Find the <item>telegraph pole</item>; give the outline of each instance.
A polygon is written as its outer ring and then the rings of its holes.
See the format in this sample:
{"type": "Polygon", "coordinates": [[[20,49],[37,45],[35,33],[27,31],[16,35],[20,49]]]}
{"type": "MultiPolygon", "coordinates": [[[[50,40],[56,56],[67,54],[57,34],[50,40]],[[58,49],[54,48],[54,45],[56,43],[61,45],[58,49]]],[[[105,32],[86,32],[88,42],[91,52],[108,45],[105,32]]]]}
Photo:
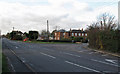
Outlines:
{"type": "Polygon", "coordinates": [[[48,38],[47,38],[49,42],[49,23],[47,19],[47,34],[48,38]]]}
{"type": "Polygon", "coordinates": [[[120,0],[118,3],[118,30],[120,30],[120,0]]]}
{"type": "Polygon", "coordinates": [[[14,32],[14,28],[13,26],[13,30],[14,32]]]}

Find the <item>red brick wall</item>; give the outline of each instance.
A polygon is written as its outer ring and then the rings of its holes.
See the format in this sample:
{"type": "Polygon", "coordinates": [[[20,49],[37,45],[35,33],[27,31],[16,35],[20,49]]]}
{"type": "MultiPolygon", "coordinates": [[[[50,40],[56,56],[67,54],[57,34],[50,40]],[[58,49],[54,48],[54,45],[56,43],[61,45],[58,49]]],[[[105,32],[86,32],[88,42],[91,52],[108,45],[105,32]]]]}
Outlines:
{"type": "MultiPolygon", "coordinates": [[[[67,38],[71,37],[72,36],[72,32],[71,32],[69,37],[69,33],[68,32],[64,32],[66,34],[64,35],[63,36],[63,32],[55,32],[56,33],[55,36],[55,40],[60,40],[61,38],[62,37],[67,38]]],[[[84,35],[85,36],[83,36],[82,35],[83,33],[81,33],[80,32],[78,33],[77,34],[76,36],[74,32],[73,36],[74,34],[74,37],[80,37],[82,36],[83,37],[88,37],[85,35],[87,33],[84,33],[84,35]],[[79,33],[82,34],[79,36],[79,33]]]]}

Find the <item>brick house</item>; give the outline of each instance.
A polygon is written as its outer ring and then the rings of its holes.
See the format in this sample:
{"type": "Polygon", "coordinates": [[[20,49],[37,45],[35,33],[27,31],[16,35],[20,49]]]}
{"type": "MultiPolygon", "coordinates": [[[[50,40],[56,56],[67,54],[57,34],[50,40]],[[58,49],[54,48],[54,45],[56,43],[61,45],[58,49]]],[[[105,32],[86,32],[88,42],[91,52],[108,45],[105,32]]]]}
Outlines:
{"type": "Polygon", "coordinates": [[[87,32],[83,31],[83,28],[82,30],[78,29],[80,30],[71,30],[70,28],[70,31],[66,31],[62,29],[60,30],[59,30],[54,33],[55,35],[55,40],[61,40],[63,38],[78,37],[82,37],[86,38],[87,36],[87,32]]]}

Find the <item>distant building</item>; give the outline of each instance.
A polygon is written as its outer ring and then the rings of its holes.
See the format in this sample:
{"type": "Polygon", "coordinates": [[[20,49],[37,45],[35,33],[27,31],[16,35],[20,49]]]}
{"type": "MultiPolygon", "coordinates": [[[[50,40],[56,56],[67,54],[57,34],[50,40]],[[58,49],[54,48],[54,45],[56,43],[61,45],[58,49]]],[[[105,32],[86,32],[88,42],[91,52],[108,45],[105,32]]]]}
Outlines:
{"type": "Polygon", "coordinates": [[[60,30],[59,30],[54,33],[55,35],[55,40],[61,40],[63,38],[78,37],[82,37],[86,38],[88,34],[86,33],[88,32],[83,31],[83,28],[82,30],[78,29],[80,30],[71,30],[70,28],[70,31],[67,31],[63,29],[62,29],[60,30]]]}
{"type": "Polygon", "coordinates": [[[38,40],[46,40],[47,39],[47,35],[39,35],[37,39],[38,40]]]}
{"type": "MultiPolygon", "coordinates": [[[[47,40],[48,36],[46,35],[39,35],[37,39],[38,40],[47,40]]],[[[54,38],[53,37],[49,37],[49,40],[53,40],[54,38]]]]}
{"type": "Polygon", "coordinates": [[[11,32],[15,35],[19,35],[23,36],[23,33],[20,31],[13,31],[11,32]]]}

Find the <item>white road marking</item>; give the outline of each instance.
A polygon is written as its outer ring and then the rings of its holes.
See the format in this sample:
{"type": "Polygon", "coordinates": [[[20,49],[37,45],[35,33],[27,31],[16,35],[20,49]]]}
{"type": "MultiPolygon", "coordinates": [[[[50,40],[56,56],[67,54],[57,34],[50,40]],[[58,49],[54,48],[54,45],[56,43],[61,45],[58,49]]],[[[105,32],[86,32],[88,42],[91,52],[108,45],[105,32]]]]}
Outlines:
{"type": "Polygon", "coordinates": [[[31,67],[32,66],[34,65],[30,63],[31,67]]]}
{"type": "Polygon", "coordinates": [[[12,68],[12,69],[15,73],[15,70],[12,64],[10,64],[12,68]]]}
{"type": "Polygon", "coordinates": [[[97,72],[101,72],[94,69],[89,68],[84,66],[82,66],[78,64],[67,61],[64,62],[77,66],[78,67],[79,67],[92,71],[97,72]]]}
{"type": "MultiPolygon", "coordinates": [[[[15,70],[12,64],[9,65],[11,66],[13,71],[15,72],[15,70]]],[[[7,59],[10,63],[10,60],[7,56],[7,59]]]]}
{"type": "Polygon", "coordinates": [[[16,48],[18,48],[17,45],[16,48]]]}
{"type": "Polygon", "coordinates": [[[44,55],[52,58],[55,59],[56,57],[50,55],[40,52],[40,53],[44,55]]]}
{"type": "Polygon", "coordinates": [[[80,51],[76,51],[79,52],[83,52],[88,51],[90,50],[84,50],[80,51]]]}
{"type": "Polygon", "coordinates": [[[91,54],[93,54],[93,52],[88,53],[91,54]]]}
{"type": "Polygon", "coordinates": [[[79,57],[81,56],[69,53],[63,52],[65,54],[71,55],[72,56],[79,57]]]}
{"type": "Polygon", "coordinates": [[[34,65],[30,63],[29,63],[33,68],[34,66],[34,65]]]}
{"type": "Polygon", "coordinates": [[[19,58],[22,60],[23,64],[24,63],[26,62],[24,58],[22,57],[19,58]]]}
{"type": "Polygon", "coordinates": [[[93,59],[90,60],[101,63],[106,64],[117,67],[120,67],[118,65],[112,64],[106,62],[100,61],[93,59]]]}
{"type": "Polygon", "coordinates": [[[14,51],[10,49],[11,52],[21,61],[23,62],[21,63],[24,63],[31,71],[36,72],[33,68],[32,68],[26,63],[25,62],[25,61],[21,60],[19,56],[18,57],[14,51]]]}
{"type": "Polygon", "coordinates": [[[109,62],[117,64],[116,63],[115,61],[117,60],[106,59],[105,60],[109,62]]]}

